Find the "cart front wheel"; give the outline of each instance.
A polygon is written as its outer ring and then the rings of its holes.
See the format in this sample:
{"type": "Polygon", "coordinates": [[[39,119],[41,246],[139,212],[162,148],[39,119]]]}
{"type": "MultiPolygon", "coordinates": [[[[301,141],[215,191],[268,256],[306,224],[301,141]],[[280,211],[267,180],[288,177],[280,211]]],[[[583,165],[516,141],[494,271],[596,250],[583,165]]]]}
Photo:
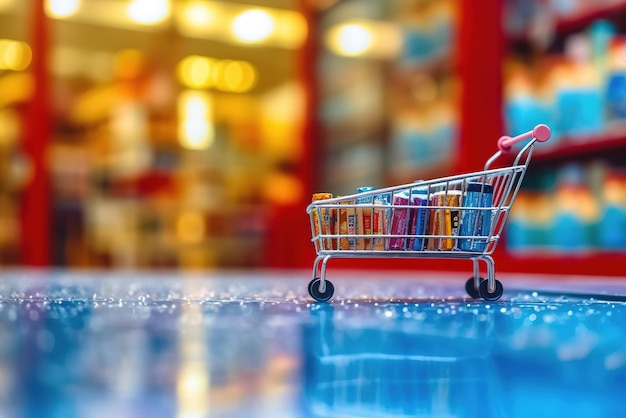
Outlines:
{"type": "MultiPolygon", "coordinates": [[[[476,278],[472,277],[466,281],[465,286],[466,293],[472,298],[477,299],[479,299],[481,296],[479,292],[479,289],[475,287],[474,282],[475,284],[475,279],[476,278]]],[[[485,279],[481,278],[480,278],[480,282],[481,282],[485,279]]]]}
{"type": "Polygon", "coordinates": [[[308,287],[308,291],[311,296],[317,301],[324,302],[330,300],[334,293],[334,287],[331,281],[325,280],[325,292],[320,292],[319,288],[321,280],[320,278],[315,278],[309,283],[308,287]]]}
{"type": "Polygon", "coordinates": [[[495,279],[495,287],[494,292],[490,293],[488,289],[488,280],[482,280],[479,287],[479,293],[482,298],[489,301],[493,301],[498,300],[502,296],[503,292],[503,286],[501,282],[495,279]]]}

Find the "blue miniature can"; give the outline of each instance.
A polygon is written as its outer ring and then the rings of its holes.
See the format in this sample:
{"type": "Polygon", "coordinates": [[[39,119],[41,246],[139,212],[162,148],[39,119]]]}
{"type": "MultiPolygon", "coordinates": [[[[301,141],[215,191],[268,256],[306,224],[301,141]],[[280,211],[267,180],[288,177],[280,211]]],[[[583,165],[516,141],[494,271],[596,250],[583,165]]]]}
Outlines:
{"type": "MultiPolygon", "coordinates": [[[[357,193],[363,193],[375,190],[375,188],[370,186],[365,186],[361,187],[358,187],[357,189],[357,193]]],[[[366,199],[370,199],[371,201],[371,198],[363,198],[366,199]]]]}
{"type": "MultiPolygon", "coordinates": [[[[407,249],[412,250],[419,251],[423,249],[424,239],[416,236],[424,235],[426,232],[426,226],[428,223],[428,209],[424,208],[418,209],[411,209],[409,224],[409,234],[416,237],[414,238],[410,238],[408,242],[407,249]]],[[[410,206],[428,206],[428,190],[425,188],[414,188],[411,192],[410,206]]]]}
{"type": "Polygon", "coordinates": [[[477,182],[468,182],[466,192],[463,201],[463,207],[469,209],[463,209],[461,224],[459,231],[459,236],[463,237],[458,240],[459,249],[466,251],[481,252],[485,250],[487,240],[473,237],[488,237],[491,225],[491,211],[484,209],[470,209],[473,208],[488,208],[492,206],[493,200],[493,185],[477,182]]]}

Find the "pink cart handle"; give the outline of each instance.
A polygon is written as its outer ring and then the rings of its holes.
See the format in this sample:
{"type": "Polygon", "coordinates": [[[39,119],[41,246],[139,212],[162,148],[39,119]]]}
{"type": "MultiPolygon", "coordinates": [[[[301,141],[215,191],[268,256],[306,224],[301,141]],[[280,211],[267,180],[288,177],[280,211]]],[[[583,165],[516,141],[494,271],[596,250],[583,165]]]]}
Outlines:
{"type": "Polygon", "coordinates": [[[498,141],[498,148],[503,152],[507,152],[511,150],[512,145],[522,141],[534,138],[538,141],[543,142],[547,141],[551,135],[551,130],[547,125],[543,124],[538,124],[533,130],[519,135],[514,137],[506,136],[502,136],[498,141]]]}

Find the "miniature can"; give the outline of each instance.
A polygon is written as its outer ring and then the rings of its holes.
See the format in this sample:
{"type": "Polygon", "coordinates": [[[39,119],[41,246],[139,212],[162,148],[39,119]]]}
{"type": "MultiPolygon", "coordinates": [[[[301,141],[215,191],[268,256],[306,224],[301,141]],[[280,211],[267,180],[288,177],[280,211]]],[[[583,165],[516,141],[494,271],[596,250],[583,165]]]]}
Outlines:
{"type": "MultiPolygon", "coordinates": [[[[389,206],[389,194],[382,194],[374,196],[373,220],[372,225],[372,233],[374,236],[387,234],[388,229],[387,224],[389,217],[389,208],[380,208],[376,206],[389,206]]],[[[385,237],[374,237],[372,245],[372,250],[385,250],[387,246],[385,237]]]]}
{"type": "MultiPolygon", "coordinates": [[[[373,205],[373,197],[368,195],[369,196],[357,197],[355,202],[359,205],[363,205],[363,207],[357,207],[356,214],[357,235],[372,235],[372,224],[373,218],[372,211],[372,207],[367,205],[373,205]]],[[[360,237],[356,239],[356,249],[361,250],[372,249],[372,239],[369,237],[360,237]]],[[[374,190],[374,187],[366,186],[357,188],[357,193],[366,193],[374,190]]]]}
{"type": "MultiPolygon", "coordinates": [[[[339,250],[354,250],[356,247],[356,241],[355,237],[356,229],[356,209],[353,207],[339,208],[339,235],[340,233],[339,246],[339,250]]],[[[354,205],[355,201],[353,200],[341,201],[341,205],[354,205]]]]}
{"type": "Polygon", "coordinates": [[[478,237],[486,237],[490,234],[491,220],[491,214],[489,210],[479,208],[488,208],[492,206],[493,196],[493,185],[477,182],[469,182],[464,196],[461,223],[459,230],[459,236],[458,245],[460,249],[466,251],[481,252],[485,249],[487,242],[487,238],[475,238],[478,237]]]}
{"type": "MultiPolygon", "coordinates": [[[[409,193],[405,191],[398,193],[394,193],[393,198],[390,225],[390,235],[405,235],[408,233],[409,221],[409,209],[406,207],[395,207],[398,206],[409,206],[409,193]]],[[[404,250],[406,243],[406,237],[391,237],[389,240],[388,250],[404,250]]]]}
{"type": "MultiPolygon", "coordinates": [[[[449,190],[434,193],[430,200],[430,205],[440,207],[431,209],[428,235],[454,236],[458,234],[460,216],[459,205],[462,192],[459,190],[449,190]]],[[[455,245],[455,239],[449,238],[438,237],[428,239],[427,250],[452,250],[455,245]]]]}
{"type": "MultiPolygon", "coordinates": [[[[423,249],[424,241],[423,236],[426,232],[426,227],[428,224],[428,209],[424,208],[417,209],[410,209],[409,218],[409,233],[412,237],[407,240],[407,249],[419,251],[423,249]]],[[[414,188],[411,192],[410,201],[409,205],[414,206],[428,206],[428,192],[426,188],[414,188]]]]}
{"type": "MultiPolygon", "coordinates": [[[[327,235],[331,234],[333,222],[334,221],[331,216],[331,210],[323,207],[314,207],[312,214],[312,219],[316,237],[323,235],[327,235]]],[[[317,250],[328,250],[332,248],[332,238],[327,238],[322,240],[318,238],[315,244],[317,250]]],[[[312,202],[329,199],[333,198],[331,193],[315,193],[312,197],[312,202]]]]}

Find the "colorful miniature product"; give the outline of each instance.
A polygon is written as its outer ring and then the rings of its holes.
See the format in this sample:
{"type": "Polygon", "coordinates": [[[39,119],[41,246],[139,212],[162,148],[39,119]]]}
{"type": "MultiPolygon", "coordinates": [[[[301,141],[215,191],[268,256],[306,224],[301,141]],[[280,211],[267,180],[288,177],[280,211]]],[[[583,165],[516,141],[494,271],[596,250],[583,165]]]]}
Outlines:
{"type": "Polygon", "coordinates": [[[466,281],[465,289],[471,297],[497,301],[503,294],[503,284],[495,278],[495,265],[492,255],[498,243],[509,212],[520,188],[537,141],[544,142],[550,138],[550,129],[543,124],[526,133],[515,137],[503,136],[498,141],[498,151],[487,160],[482,171],[378,189],[365,190],[353,195],[313,201],[307,208],[311,223],[312,241],[317,252],[317,256],[313,264],[313,277],[308,287],[309,294],[317,301],[328,301],[334,293],[334,286],[326,277],[327,262],[332,258],[425,258],[468,259],[473,261],[473,276],[466,281]],[[324,219],[330,214],[354,208],[356,214],[358,227],[331,231],[324,227],[324,219]],[[502,155],[510,152],[514,144],[527,141],[516,154],[512,165],[499,168],[492,168],[502,155]],[[339,242],[346,239],[355,244],[346,246],[327,246],[325,242],[339,242]],[[486,264],[487,280],[480,277],[480,261],[486,264]],[[428,212],[430,223],[424,219],[428,212]],[[369,215],[371,222],[363,222],[369,215]],[[414,197],[419,189],[419,199],[414,197]],[[369,229],[363,224],[371,224],[369,229]]]}

